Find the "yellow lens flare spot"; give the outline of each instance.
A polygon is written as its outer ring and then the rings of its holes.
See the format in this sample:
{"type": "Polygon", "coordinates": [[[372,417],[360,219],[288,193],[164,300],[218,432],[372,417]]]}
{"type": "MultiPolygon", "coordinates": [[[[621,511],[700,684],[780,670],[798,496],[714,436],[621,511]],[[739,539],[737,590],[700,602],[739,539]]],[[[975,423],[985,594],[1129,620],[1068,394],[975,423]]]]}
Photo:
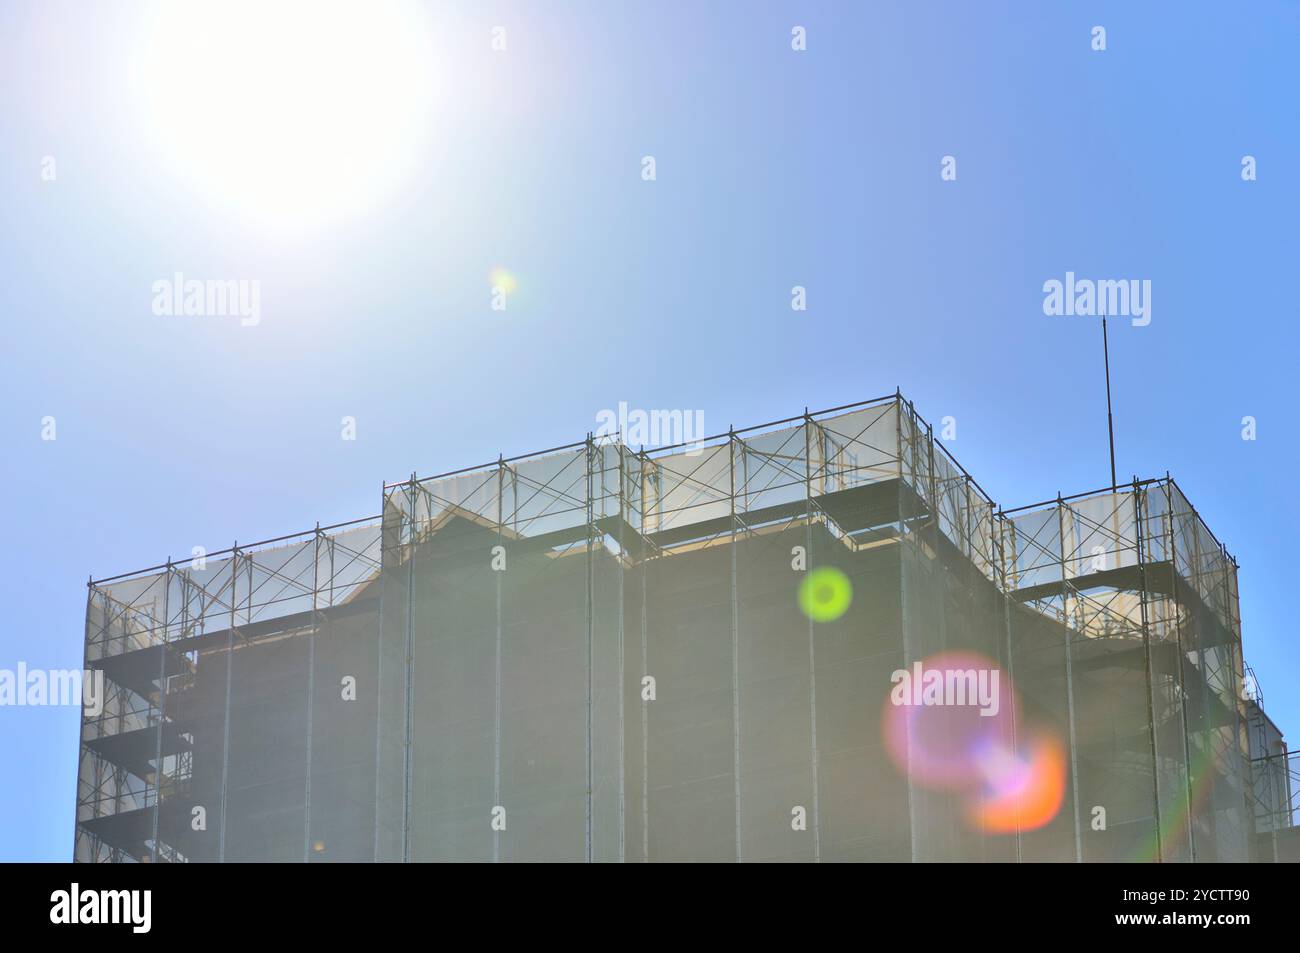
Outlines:
{"type": "Polygon", "coordinates": [[[814,622],[832,622],[843,616],[850,606],[852,599],[852,586],[848,577],[835,567],[821,567],[811,571],[800,585],[798,597],[801,610],[814,622]]]}
{"type": "Polygon", "coordinates": [[[517,288],[517,281],[513,273],[502,267],[497,267],[490,272],[489,279],[491,286],[494,291],[498,289],[506,295],[513,295],[517,288]]]}

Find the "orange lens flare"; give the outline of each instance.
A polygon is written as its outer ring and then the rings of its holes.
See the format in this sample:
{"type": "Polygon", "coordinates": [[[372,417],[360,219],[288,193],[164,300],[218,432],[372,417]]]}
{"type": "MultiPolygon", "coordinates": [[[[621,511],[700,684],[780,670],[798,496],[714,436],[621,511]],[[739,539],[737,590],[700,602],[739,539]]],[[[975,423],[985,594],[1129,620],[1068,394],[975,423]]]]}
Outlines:
{"type": "Polygon", "coordinates": [[[1037,740],[1030,750],[1028,760],[1013,756],[1004,764],[990,767],[989,788],[996,793],[969,801],[967,809],[967,818],[974,827],[989,833],[1012,833],[1042,828],[1058,814],[1064,799],[1066,776],[1065,752],[1060,743],[1052,737],[1044,737],[1037,740]]]}

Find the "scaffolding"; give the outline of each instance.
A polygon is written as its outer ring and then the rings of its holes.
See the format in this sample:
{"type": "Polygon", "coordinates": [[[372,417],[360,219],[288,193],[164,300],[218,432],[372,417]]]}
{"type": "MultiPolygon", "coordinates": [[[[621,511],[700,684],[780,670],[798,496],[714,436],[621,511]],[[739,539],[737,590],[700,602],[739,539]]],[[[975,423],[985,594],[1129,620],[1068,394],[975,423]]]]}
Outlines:
{"type": "Polygon", "coordinates": [[[1274,856],[1274,859],[1300,860],[1300,838],[1296,838],[1297,822],[1300,817],[1300,753],[1285,751],[1259,757],[1252,761],[1254,785],[1253,789],[1256,829],[1261,836],[1263,852],[1277,855],[1288,850],[1289,857],[1274,856]]]}
{"type": "Polygon", "coordinates": [[[89,584],[85,664],[104,673],[110,694],[102,715],[83,719],[75,856],[82,861],[331,860],[1248,860],[1255,854],[1255,804],[1246,723],[1235,564],[1168,476],[1005,511],[992,501],[900,394],[709,437],[697,444],[646,450],[599,438],[465,470],[386,485],[380,516],[89,584]],[[1006,671],[1017,689],[1006,745],[1029,758],[1032,736],[1056,738],[1068,755],[1066,791],[1050,819],[994,833],[975,825],[959,800],[891,764],[885,703],[894,671],[947,651],[977,652],[1006,671]],[[826,567],[851,583],[852,603],[839,619],[815,620],[799,606],[799,582],[826,567]]]}

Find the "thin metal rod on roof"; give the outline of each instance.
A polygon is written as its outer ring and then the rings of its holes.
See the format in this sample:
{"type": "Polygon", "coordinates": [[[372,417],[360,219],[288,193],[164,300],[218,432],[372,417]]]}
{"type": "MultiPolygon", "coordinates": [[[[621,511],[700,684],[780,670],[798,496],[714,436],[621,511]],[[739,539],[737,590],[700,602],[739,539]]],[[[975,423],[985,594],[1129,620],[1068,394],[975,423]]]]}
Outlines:
{"type": "Polygon", "coordinates": [[[1106,318],[1103,313],[1102,320],[1105,378],[1107,403],[1109,445],[1111,480],[1111,487],[1113,492],[1117,487],[1112,406],[1108,350],[1108,338],[1106,318]]]}

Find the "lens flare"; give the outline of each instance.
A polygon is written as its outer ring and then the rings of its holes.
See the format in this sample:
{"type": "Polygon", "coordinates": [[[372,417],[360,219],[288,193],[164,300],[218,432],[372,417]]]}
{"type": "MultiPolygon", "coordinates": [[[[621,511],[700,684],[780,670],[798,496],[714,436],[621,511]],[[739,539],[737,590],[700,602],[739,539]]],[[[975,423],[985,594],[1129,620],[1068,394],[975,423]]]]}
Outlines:
{"type": "Polygon", "coordinates": [[[967,803],[967,818],[973,827],[991,833],[1012,833],[1040,828],[1050,822],[1058,813],[1064,800],[1066,773],[1066,762],[1064,749],[1056,739],[1044,736],[1035,740],[1028,746],[1027,756],[1021,757],[1009,751],[1002,751],[985,762],[987,792],[967,803]]]}
{"type": "Polygon", "coordinates": [[[517,288],[517,279],[511,272],[501,266],[492,270],[489,275],[489,279],[492,289],[498,289],[506,295],[513,295],[517,288]]]}
{"type": "Polygon", "coordinates": [[[799,588],[798,599],[801,610],[813,621],[825,623],[840,619],[848,609],[852,600],[852,586],[848,577],[838,569],[829,566],[815,569],[808,573],[799,588]]]}
{"type": "Polygon", "coordinates": [[[999,679],[999,704],[996,714],[984,715],[977,704],[940,705],[896,704],[892,693],[886,700],[883,721],[887,750],[901,772],[928,786],[947,789],[976,788],[985,777],[981,765],[997,751],[1011,746],[1011,710],[1010,685],[1002,685],[1001,672],[997,662],[975,652],[953,651],[922,659],[921,666],[926,672],[953,673],[971,671],[997,672],[999,679]]]}
{"type": "Polygon", "coordinates": [[[950,791],[959,799],[966,822],[974,830],[995,834],[1032,830],[1048,824],[1060,811],[1064,798],[1067,774],[1065,747],[1053,736],[1016,723],[1017,704],[1010,680],[995,661],[974,652],[954,651],[923,658],[916,668],[925,673],[938,672],[947,685],[950,674],[957,685],[957,673],[985,672],[991,687],[995,671],[999,687],[997,707],[969,703],[953,705],[945,695],[943,703],[917,702],[917,697],[902,689],[908,684],[901,674],[895,679],[895,689],[886,700],[882,722],[886,749],[899,771],[913,782],[933,789],[950,791]]]}

